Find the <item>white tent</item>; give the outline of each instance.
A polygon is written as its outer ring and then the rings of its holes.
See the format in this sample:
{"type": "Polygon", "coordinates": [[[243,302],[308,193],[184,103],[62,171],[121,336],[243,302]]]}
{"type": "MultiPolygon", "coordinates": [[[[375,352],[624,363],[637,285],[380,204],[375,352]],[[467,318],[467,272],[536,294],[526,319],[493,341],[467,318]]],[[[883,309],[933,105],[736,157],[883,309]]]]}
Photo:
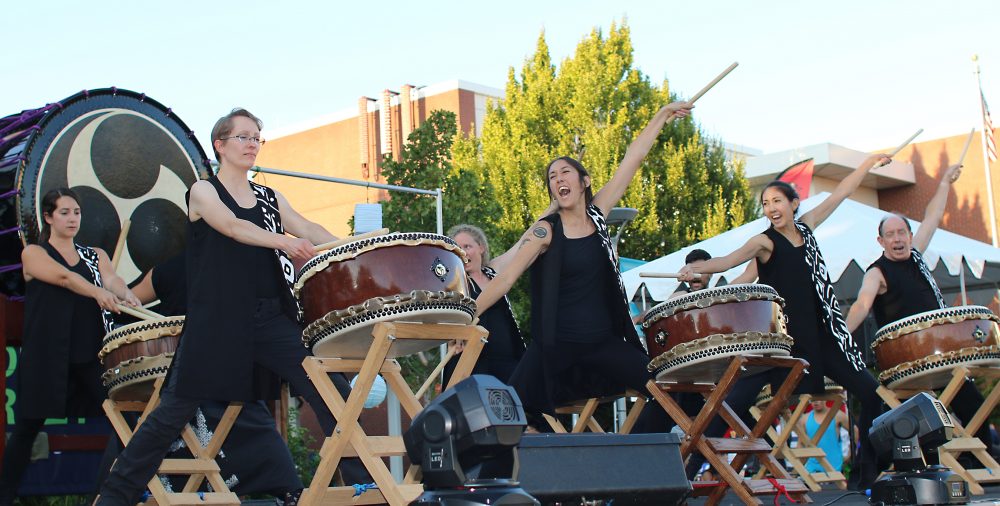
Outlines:
{"type": "MultiPolygon", "coordinates": [[[[878,223],[887,212],[847,199],[815,232],[815,234],[840,300],[851,301],[855,299],[866,267],[882,254],[882,249],[876,241],[878,223]]],[[[924,256],[946,298],[959,292],[960,277],[965,280],[967,292],[977,290],[990,298],[969,303],[987,304],[995,294],[1000,277],[1000,248],[940,229],[934,235],[924,256]]],[[[766,218],[761,218],[714,237],[697,243],[621,274],[629,300],[648,298],[657,301],[666,300],[678,287],[679,283],[672,279],[639,277],[640,272],[677,272],[684,264],[684,258],[692,249],[704,249],[713,256],[724,256],[741,246],[751,237],[765,230],[769,224],[766,218]]],[[[743,272],[745,264],[713,277],[711,285],[724,284],[743,272]]],[[[799,213],[807,212],[828,197],[829,193],[821,193],[802,201],[799,213]]],[[[921,223],[910,220],[911,227],[915,232],[921,223]]]]}

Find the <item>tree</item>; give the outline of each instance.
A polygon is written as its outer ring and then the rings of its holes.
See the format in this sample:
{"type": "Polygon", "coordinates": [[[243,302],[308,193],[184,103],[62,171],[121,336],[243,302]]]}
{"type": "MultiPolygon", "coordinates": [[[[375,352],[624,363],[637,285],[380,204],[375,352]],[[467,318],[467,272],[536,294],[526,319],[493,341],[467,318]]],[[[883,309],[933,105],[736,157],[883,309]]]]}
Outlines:
{"type": "MultiPolygon", "coordinates": [[[[480,170],[494,186],[501,211],[495,217],[497,244],[511,245],[549,203],[543,171],[552,158],[568,155],[577,158],[588,168],[598,189],[610,178],[630,143],[658,109],[676,98],[665,82],[658,88],[634,66],[628,26],[612,24],[607,38],[596,28],[579,43],[573,56],[564,60],[558,70],[551,60],[543,32],[538,38],[534,55],[524,62],[519,76],[510,67],[504,101],[488,105],[482,136],[473,148],[465,146],[454,157],[456,165],[480,170]]],[[[705,140],[692,117],[666,126],[620,204],[640,210],[636,221],[626,230],[619,248],[623,256],[654,258],[753,219],[755,211],[740,162],[726,161],[720,141],[705,140]]]]}

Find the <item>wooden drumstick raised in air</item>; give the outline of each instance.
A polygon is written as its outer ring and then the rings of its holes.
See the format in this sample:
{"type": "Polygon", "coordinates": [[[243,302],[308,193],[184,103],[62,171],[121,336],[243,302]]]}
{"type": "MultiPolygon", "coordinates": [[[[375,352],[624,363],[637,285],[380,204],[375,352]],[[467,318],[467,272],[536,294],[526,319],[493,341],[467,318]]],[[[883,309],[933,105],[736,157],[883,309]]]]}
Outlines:
{"type": "Polygon", "coordinates": [[[730,66],[721,73],[707,85],[704,87],[691,98],[687,101],[692,104],[700,98],[719,82],[738,66],[738,62],[733,62],[730,66]]]}
{"type": "Polygon", "coordinates": [[[958,165],[962,165],[966,154],[969,147],[973,138],[975,132],[975,128],[972,128],[967,139],[957,163],[958,165]]]}
{"type": "Polygon", "coordinates": [[[126,241],[131,222],[127,218],[122,224],[117,243],[111,260],[113,269],[117,270],[121,255],[123,251],[126,241]]]}
{"type": "MultiPolygon", "coordinates": [[[[440,375],[443,369],[448,362],[455,354],[454,349],[455,348],[449,347],[446,354],[436,368],[433,370],[424,383],[417,391],[414,396],[418,399],[421,398],[431,386],[436,378],[440,375]]],[[[445,388],[443,384],[442,389],[445,388]]]]}
{"type": "Polygon", "coordinates": [[[668,273],[646,272],[640,272],[639,275],[640,277],[653,278],[677,278],[681,277],[681,273],[668,273]]]}
{"type": "MultiPolygon", "coordinates": [[[[900,152],[908,145],[919,135],[924,131],[921,127],[912,135],[895,149],[889,153],[885,154],[888,158],[892,158],[900,152]]],[[[876,169],[883,166],[888,165],[888,163],[882,165],[880,160],[874,164],[871,168],[876,169]]]]}
{"type": "Polygon", "coordinates": [[[343,238],[338,240],[314,246],[314,250],[318,253],[327,250],[332,249],[351,242],[387,234],[390,230],[387,228],[382,228],[380,229],[361,234],[343,238]]]}

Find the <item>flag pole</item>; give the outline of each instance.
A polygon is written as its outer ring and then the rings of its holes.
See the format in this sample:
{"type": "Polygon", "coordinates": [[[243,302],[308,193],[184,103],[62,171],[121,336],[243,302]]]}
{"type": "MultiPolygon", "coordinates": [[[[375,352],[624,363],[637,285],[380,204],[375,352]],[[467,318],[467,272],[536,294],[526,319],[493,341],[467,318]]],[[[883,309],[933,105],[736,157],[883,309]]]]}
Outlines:
{"type": "Polygon", "coordinates": [[[981,107],[980,120],[983,124],[981,139],[983,160],[985,170],[987,197],[990,223],[992,246],[998,247],[997,233],[997,222],[993,192],[993,182],[989,158],[987,152],[987,136],[985,120],[986,114],[984,99],[981,83],[980,70],[978,62],[978,55],[973,55],[972,59],[974,63],[975,73],[977,80],[978,89],[980,96],[980,103],[981,107]]]}

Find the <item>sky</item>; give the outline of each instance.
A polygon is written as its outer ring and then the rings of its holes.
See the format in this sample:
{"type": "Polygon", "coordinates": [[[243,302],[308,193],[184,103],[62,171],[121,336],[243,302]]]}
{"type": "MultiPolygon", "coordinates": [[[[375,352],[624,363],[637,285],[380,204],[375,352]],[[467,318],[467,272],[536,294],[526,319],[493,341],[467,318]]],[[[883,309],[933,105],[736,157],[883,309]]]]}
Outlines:
{"type": "Polygon", "coordinates": [[[41,106],[83,90],[113,86],[143,92],[174,110],[204,144],[214,120],[236,106],[246,107],[265,120],[264,133],[356,106],[359,96],[379,97],[384,88],[398,90],[402,84],[425,85],[456,79],[503,89],[510,66],[519,70],[543,31],[555,62],[571,56],[578,42],[595,28],[606,32],[614,21],[630,26],[636,67],[657,83],[667,78],[673,91],[689,97],[735,60],[740,66],[696,104],[695,118],[710,137],[769,153],[828,141],[861,150],[890,149],[922,127],[921,141],[962,134],[982,124],[972,54],[979,54],[984,94],[1000,116],[1000,2],[993,0],[834,1],[573,1],[436,2],[232,1],[86,2],[53,0],[8,2],[4,8],[0,117],[41,106]]]}

